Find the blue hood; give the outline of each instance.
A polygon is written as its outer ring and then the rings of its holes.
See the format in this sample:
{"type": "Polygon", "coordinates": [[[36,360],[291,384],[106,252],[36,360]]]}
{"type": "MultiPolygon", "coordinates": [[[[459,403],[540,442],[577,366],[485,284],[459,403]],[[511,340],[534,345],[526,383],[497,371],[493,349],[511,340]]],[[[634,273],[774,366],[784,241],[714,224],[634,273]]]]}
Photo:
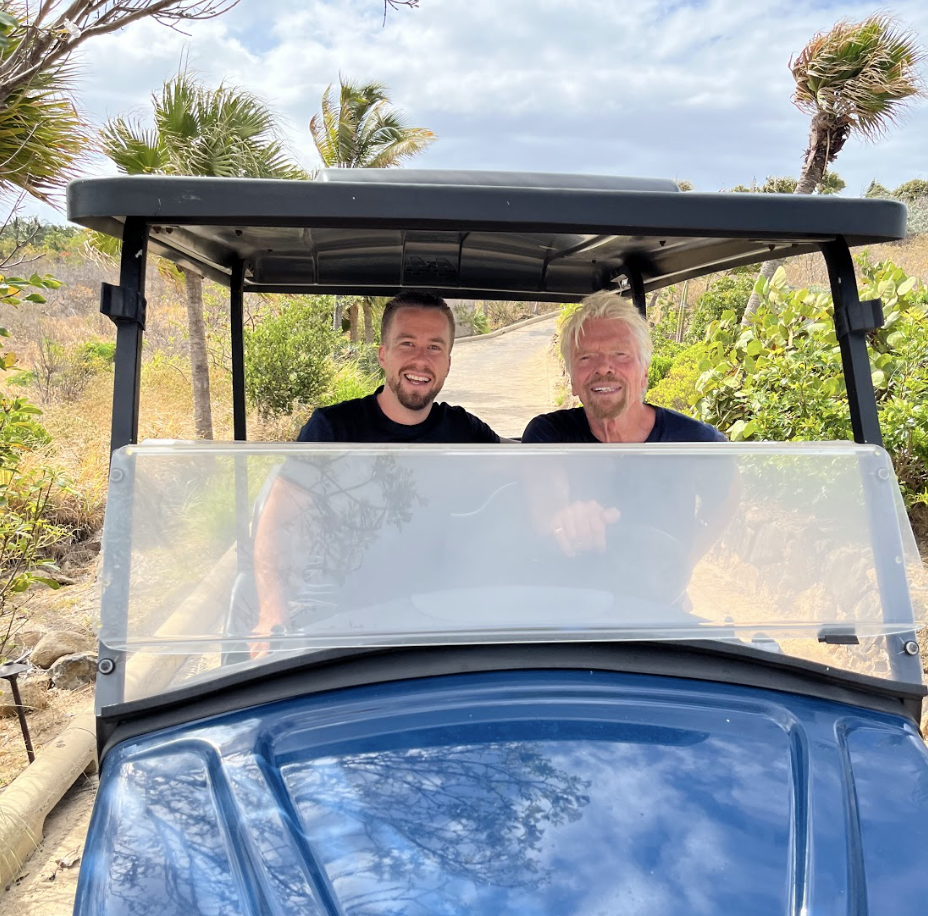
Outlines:
{"type": "Polygon", "coordinates": [[[442,677],[342,690],[250,709],[126,742],[108,754],[86,849],[75,913],[83,916],[273,914],[368,916],[474,914],[493,916],[655,916],[775,916],[922,915],[928,903],[928,752],[907,720],[839,704],[767,691],[658,677],[597,672],[519,671],[442,677]]]}

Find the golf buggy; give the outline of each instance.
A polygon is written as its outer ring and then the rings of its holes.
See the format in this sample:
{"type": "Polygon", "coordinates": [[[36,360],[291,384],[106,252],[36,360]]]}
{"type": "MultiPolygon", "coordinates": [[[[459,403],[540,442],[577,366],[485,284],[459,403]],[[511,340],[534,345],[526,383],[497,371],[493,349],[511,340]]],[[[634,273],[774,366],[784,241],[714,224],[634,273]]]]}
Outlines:
{"type": "Polygon", "coordinates": [[[903,238],[906,209],[895,202],[795,196],[681,193],[673,182],[539,174],[350,170],[323,172],[315,182],[127,176],[74,182],[67,196],[71,220],[123,240],[120,284],[103,286],[102,309],[117,325],[111,468],[105,529],[97,701],[101,783],[84,854],[75,911],[79,916],[301,913],[315,916],[657,914],[664,916],[921,916],[928,900],[928,754],[917,729],[924,690],[915,630],[927,621],[924,573],[880,432],[867,352],[867,334],[882,323],[880,302],[860,302],[849,247],[903,238]],[[727,444],[398,446],[257,443],[246,437],[243,293],[390,296],[402,289],[426,289],[448,298],[574,302],[599,289],[617,289],[644,313],[649,292],[710,272],[816,251],[825,254],[855,442],[727,444]],[[151,253],[229,288],[235,442],[137,441],[146,262],[151,253]],[[263,596],[253,543],[262,497],[282,474],[302,494],[277,542],[289,623],[261,636],[251,632],[263,596]],[[536,519],[555,479],[573,495],[619,510],[605,550],[567,557],[536,519]]]}

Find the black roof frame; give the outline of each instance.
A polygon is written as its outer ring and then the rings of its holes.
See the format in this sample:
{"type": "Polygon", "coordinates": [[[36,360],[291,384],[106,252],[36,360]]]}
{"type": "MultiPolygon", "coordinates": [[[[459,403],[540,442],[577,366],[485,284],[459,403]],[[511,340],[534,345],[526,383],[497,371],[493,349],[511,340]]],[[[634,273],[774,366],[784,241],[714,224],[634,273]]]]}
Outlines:
{"type": "Polygon", "coordinates": [[[449,297],[574,301],[599,288],[622,288],[644,313],[646,293],[670,282],[738,265],[817,250],[823,251],[830,277],[855,441],[882,444],[867,354],[867,333],[883,323],[879,303],[860,303],[848,246],[904,238],[906,209],[899,202],[797,195],[681,193],[673,182],[593,176],[387,170],[331,170],[315,181],[135,176],[75,181],[68,188],[68,218],[124,240],[120,285],[104,289],[101,309],[118,324],[112,449],[137,440],[140,351],[145,319],[145,263],[149,250],[231,287],[234,434],[237,441],[246,439],[242,322],[243,292],[394,294],[401,288],[419,286],[449,297]],[[349,275],[333,286],[321,281],[320,250],[313,251],[305,233],[333,232],[349,275]],[[554,253],[561,259],[584,257],[560,278],[556,289],[539,287],[538,279],[547,280],[553,256],[538,253],[546,243],[563,245],[554,253]],[[446,233],[460,231],[458,253],[471,232],[484,234],[469,274],[462,278],[463,264],[446,233]],[[273,256],[267,263],[272,282],[259,282],[268,238],[291,245],[275,275],[273,256]],[[352,279],[351,272],[379,258],[379,273],[352,279]],[[286,271],[303,271],[303,283],[284,282],[286,271]],[[409,254],[408,236],[415,233],[422,256],[409,254]],[[516,256],[536,261],[521,274],[516,256]],[[606,248],[609,257],[591,257],[606,248]],[[497,281],[462,283],[462,279],[497,281]]]}
{"type": "MultiPolygon", "coordinates": [[[[905,236],[905,207],[899,202],[786,195],[680,193],[673,183],[581,176],[507,175],[503,173],[336,170],[313,182],[140,176],[76,181],[68,189],[69,219],[119,238],[127,222],[141,217],[151,228],[150,249],[229,287],[236,262],[246,262],[245,291],[345,293],[345,279],[330,283],[295,230],[306,233],[312,245],[312,232],[389,233],[472,235],[490,233],[581,238],[542,258],[530,245],[517,253],[534,257],[544,268],[523,278],[533,281],[519,287],[520,276],[503,277],[503,284],[473,282],[451,263],[437,270],[424,266],[423,284],[445,296],[575,301],[615,280],[633,260],[645,292],[717,270],[811,251],[842,236],[850,246],[894,240],[905,236]],[[605,249],[609,256],[592,259],[591,276],[548,288],[543,270],[558,260],[605,249]],[[288,271],[303,267],[299,280],[287,281],[288,271]]],[[[353,292],[387,296],[418,283],[404,239],[390,239],[402,264],[372,250],[359,252],[358,261],[378,254],[383,269],[352,277],[353,292]]],[[[449,263],[456,254],[451,240],[437,246],[449,263]]],[[[499,269],[489,272],[501,280],[499,269]]]]}

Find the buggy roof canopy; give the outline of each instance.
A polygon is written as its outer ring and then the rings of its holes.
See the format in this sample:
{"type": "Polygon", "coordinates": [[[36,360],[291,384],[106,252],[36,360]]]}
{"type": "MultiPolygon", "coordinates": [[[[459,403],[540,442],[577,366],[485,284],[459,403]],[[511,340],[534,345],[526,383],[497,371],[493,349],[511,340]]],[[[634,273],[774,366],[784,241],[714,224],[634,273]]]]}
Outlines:
{"type": "Polygon", "coordinates": [[[151,251],[228,286],[237,269],[244,265],[244,291],[392,295],[402,288],[426,288],[448,297],[575,301],[601,288],[626,289],[638,279],[645,292],[696,276],[741,265],[815,251],[822,244],[841,238],[850,246],[899,240],[905,236],[906,209],[896,201],[793,195],[681,192],[673,181],[598,176],[466,171],[350,169],[324,171],[313,181],[136,176],[75,181],[68,188],[68,218],[79,224],[121,239],[127,219],[148,224],[151,251]]]}

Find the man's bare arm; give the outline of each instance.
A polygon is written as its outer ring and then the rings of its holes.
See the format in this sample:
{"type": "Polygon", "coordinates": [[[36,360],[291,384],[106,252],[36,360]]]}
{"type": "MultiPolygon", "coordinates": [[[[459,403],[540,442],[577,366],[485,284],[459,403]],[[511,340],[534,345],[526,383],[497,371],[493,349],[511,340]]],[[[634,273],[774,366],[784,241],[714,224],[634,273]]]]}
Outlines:
{"type": "MultiPolygon", "coordinates": [[[[254,567],[259,606],[259,616],[253,632],[257,635],[269,635],[276,626],[287,627],[289,616],[285,586],[291,573],[293,561],[293,544],[300,539],[301,519],[312,505],[311,496],[305,490],[283,478],[278,478],[273,485],[258,519],[254,542],[254,567]]],[[[268,653],[268,642],[262,641],[251,644],[251,657],[258,658],[268,653]]]]}

